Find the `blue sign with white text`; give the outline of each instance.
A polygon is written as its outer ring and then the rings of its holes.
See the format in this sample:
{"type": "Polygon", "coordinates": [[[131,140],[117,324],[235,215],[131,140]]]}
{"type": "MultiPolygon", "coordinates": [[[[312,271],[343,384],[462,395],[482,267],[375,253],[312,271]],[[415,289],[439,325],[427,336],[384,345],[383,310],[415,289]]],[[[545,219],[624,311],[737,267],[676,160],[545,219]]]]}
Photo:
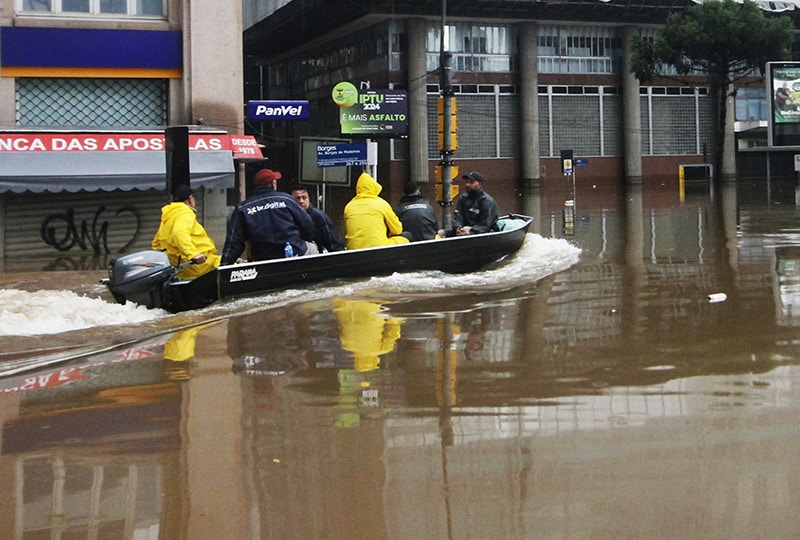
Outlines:
{"type": "Polygon", "coordinates": [[[367,143],[349,143],[347,144],[326,144],[317,146],[317,167],[323,167],[356,166],[363,166],[368,164],[367,143]]]}
{"type": "Polygon", "coordinates": [[[248,101],[248,120],[255,121],[291,121],[308,120],[310,116],[310,109],[308,101],[296,101],[271,100],[267,101],[248,101]]]}

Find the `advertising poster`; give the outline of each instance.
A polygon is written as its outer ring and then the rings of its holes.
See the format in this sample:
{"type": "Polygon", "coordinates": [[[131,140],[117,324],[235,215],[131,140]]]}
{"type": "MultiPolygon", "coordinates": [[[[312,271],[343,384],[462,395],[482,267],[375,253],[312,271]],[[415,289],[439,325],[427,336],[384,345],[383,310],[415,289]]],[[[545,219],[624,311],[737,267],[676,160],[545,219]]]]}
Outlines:
{"type": "Polygon", "coordinates": [[[776,147],[800,147],[800,63],[796,62],[768,62],[767,90],[769,113],[769,146],[776,147]]]}
{"type": "Polygon", "coordinates": [[[408,99],[407,92],[403,90],[360,90],[350,82],[340,82],[332,89],[332,99],[339,108],[341,135],[372,137],[397,137],[406,136],[408,132],[408,99]]]}

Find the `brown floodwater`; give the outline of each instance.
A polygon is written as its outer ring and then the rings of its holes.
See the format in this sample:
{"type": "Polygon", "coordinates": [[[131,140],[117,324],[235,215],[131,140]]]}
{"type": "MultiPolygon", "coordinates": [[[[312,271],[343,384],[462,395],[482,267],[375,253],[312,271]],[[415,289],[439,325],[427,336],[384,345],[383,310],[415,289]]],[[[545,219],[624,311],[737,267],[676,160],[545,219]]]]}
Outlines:
{"type": "MultiPolygon", "coordinates": [[[[618,190],[586,185],[576,194],[574,207],[564,205],[563,194],[535,193],[526,211],[536,217],[535,231],[518,257],[487,273],[454,277],[433,273],[321,285],[230,302],[193,313],[44,334],[0,336],[0,368],[25,360],[43,366],[0,378],[0,538],[196,539],[475,538],[800,538],[800,244],[800,214],[794,182],[763,181],[679,194],[671,188],[618,190]]],[[[0,286],[25,293],[44,290],[57,305],[64,289],[110,302],[95,272],[0,274],[0,286]]],[[[81,308],[112,316],[110,307],[81,308]]],[[[3,305],[0,320],[15,308],[3,305]]]]}

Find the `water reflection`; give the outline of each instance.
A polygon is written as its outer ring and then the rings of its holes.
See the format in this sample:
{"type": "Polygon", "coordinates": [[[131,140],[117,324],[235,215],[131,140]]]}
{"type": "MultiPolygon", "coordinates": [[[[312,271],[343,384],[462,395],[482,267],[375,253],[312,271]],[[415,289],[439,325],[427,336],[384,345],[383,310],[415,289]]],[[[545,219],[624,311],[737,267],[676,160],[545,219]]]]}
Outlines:
{"type": "Polygon", "coordinates": [[[495,289],[454,288],[375,287],[232,317],[219,324],[169,335],[131,350],[0,385],[2,516],[14,516],[0,526],[0,537],[27,538],[44,531],[84,530],[102,522],[106,537],[235,538],[343,538],[716,537],[735,528],[742,537],[797,537],[800,455],[796,451],[796,415],[800,402],[800,314],[798,209],[772,189],[768,204],[743,196],[751,186],[720,185],[715,192],[689,193],[682,201],[676,190],[631,188],[597,195],[578,193],[574,229],[563,230],[562,198],[540,189],[534,197],[542,232],[570,239],[584,249],[581,261],[571,269],[495,289]],[[708,294],[725,292],[725,302],[709,302],[708,294]]]}
{"type": "Polygon", "coordinates": [[[165,377],[162,354],[165,337],[138,344],[133,348],[97,356],[89,361],[26,377],[4,381],[0,394],[16,400],[16,412],[2,425],[3,486],[16,488],[5,496],[17,502],[1,511],[7,528],[0,536],[7,538],[115,538],[156,537],[161,532],[169,532],[182,519],[180,507],[167,506],[175,500],[163,498],[170,475],[176,471],[181,438],[182,392],[165,377]]]}

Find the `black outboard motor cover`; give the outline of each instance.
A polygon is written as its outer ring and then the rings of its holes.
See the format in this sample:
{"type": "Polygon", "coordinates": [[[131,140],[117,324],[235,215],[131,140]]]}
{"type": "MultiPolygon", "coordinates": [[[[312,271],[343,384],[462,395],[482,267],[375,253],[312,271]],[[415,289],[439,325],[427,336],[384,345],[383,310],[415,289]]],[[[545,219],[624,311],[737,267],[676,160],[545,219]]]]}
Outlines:
{"type": "Polygon", "coordinates": [[[108,267],[108,279],[105,284],[118,300],[127,298],[138,303],[151,303],[138,301],[137,299],[148,298],[152,292],[160,293],[165,283],[173,278],[178,270],[171,265],[166,253],[153,250],[147,250],[124,255],[111,260],[108,267]]]}

